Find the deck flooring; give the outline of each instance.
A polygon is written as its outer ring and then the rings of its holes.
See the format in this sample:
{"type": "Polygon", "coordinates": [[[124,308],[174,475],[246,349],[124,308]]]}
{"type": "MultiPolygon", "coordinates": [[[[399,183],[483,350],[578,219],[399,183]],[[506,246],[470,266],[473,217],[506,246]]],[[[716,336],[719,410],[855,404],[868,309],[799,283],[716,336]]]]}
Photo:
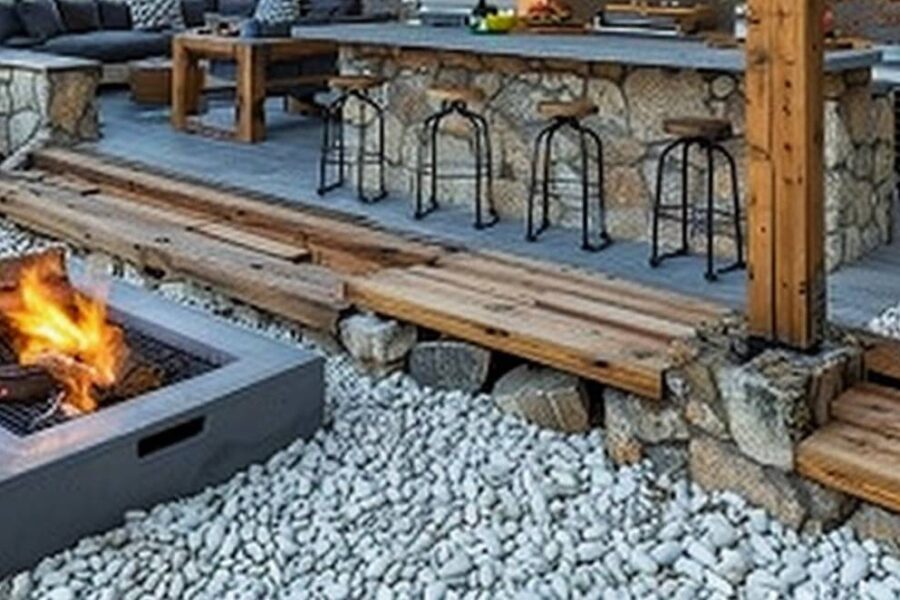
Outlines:
{"type": "MultiPolygon", "coordinates": [[[[143,163],[155,168],[278,197],[290,203],[321,207],[363,217],[389,229],[422,235],[472,248],[499,251],[595,270],[664,289],[713,300],[738,309],[744,306],[745,272],[730,273],[714,284],[705,282],[701,257],[689,257],[667,262],[657,270],[647,266],[647,246],[643,243],[620,241],[600,254],[584,253],[577,246],[577,232],[558,229],[551,230],[536,244],[524,242],[521,222],[505,221],[490,230],[476,231],[471,227],[470,218],[462,209],[446,208],[419,222],[410,219],[409,199],[391,197],[375,206],[361,205],[350,193],[340,190],[321,198],[315,194],[315,164],[318,153],[320,129],[316,120],[283,113],[278,100],[270,100],[267,116],[269,137],[263,144],[247,145],[178,133],[169,126],[167,109],[141,107],[131,102],[125,93],[107,93],[102,96],[103,139],[87,147],[100,153],[143,163]]],[[[900,240],[837,272],[829,277],[831,317],[838,322],[860,327],[886,307],[900,301],[900,240]]],[[[225,124],[232,117],[228,102],[212,102],[211,118],[225,124]]]]}

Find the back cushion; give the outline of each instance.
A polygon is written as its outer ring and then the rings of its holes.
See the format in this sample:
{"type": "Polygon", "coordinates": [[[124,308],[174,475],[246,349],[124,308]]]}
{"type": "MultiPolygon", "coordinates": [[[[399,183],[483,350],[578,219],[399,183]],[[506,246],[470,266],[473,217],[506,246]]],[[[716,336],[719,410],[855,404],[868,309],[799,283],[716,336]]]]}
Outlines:
{"type": "Polygon", "coordinates": [[[99,0],[98,4],[100,13],[101,27],[108,30],[130,30],[132,26],[130,8],[123,0],[99,0]]]}
{"type": "Polygon", "coordinates": [[[65,28],[60,14],[53,0],[20,0],[16,6],[18,15],[28,36],[38,40],[43,41],[65,32],[65,28]]]}
{"type": "Polygon", "coordinates": [[[205,16],[207,5],[206,0],[182,0],[182,13],[186,27],[196,27],[203,26],[205,22],[205,16]]]}
{"type": "Polygon", "coordinates": [[[99,30],[101,26],[99,7],[94,0],[56,0],[57,6],[61,15],[65,27],[68,32],[77,33],[99,30]]]}
{"type": "Polygon", "coordinates": [[[25,35],[25,30],[19,17],[16,7],[11,3],[0,3],[0,44],[13,37],[25,35]]]}

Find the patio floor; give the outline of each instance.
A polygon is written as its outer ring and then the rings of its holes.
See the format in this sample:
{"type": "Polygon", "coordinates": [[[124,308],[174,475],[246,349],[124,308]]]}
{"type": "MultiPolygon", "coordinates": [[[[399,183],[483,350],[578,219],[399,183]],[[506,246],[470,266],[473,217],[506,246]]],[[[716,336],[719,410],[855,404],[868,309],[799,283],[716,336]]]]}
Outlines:
{"type": "MultiPolygon", "coordinates": [[[[339,190],[321,199],[315,192],[320,126],[316,120],[283,113],[279,100],[270,101],[268,113],[268,139],[263,144],[249,145],[179,133],[170,128],[167,109],[141,107],[131,102],[125,92],[110,92],[101,97],[103,139],[90,147],[101,153],[138,162],[170,172],[276,196],[286,200],[367,217],[371,221],[396,231],[406,231],[474,248],[499,250],[599,271],[662,288],[712,299],[740,309],[744,302],[745,272],[732,273],[711,284],[704,280],[702,261],[698,256],[669,261],[657,270],[647,266],[647,244],[621,241],[599,254],[584,253],[577,247],[577,231],[550,230],[540,242],[531,245],[523,240],[521,221],[504,221],[488,231],[473,230],[469,216],[459,209],[445,208],[419,222],[410,218],[409,199],[390,197],[375,206],[361,204],[349,193],[339,190]]],[[[831,318],[849,325],[862,325],[887,306],[900,302],[900,242],[895,242],[829,277],[831,318]]],[[[227,122],[231,117],[230,103],[213,101],[209,119],[227,122]]]]}

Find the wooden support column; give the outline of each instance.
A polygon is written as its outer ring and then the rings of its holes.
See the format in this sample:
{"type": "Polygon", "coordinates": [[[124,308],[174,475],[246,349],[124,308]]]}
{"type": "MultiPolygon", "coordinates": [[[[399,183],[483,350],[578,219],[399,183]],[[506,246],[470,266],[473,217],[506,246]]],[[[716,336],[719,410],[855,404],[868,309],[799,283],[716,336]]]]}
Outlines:
{"type": "Polygon", "coordinates": [[[748,310],[751,333],[758,338],[802,349],[813,349],[821,341],[826,312],[824,241],[823,98],[823,0],[750,0],[746,82],[747,111],[749,263],[748,310]]]}

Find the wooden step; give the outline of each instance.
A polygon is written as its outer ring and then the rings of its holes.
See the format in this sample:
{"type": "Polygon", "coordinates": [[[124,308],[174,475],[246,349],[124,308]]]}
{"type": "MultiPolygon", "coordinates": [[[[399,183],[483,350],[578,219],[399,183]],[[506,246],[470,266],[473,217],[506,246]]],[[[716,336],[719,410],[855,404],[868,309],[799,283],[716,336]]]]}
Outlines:
{"type": "MultiPolygon", "coordinates": [[[[189,277],[210,285],[232,297],[319,329],[333,329],[340,314],[347,306],[342,297],[342,282],[331,270],[312,264],[300,264],[193,230],[209,223],[207,216],[186,217],[151,206],[143,206],[100,194],[85,194],[37,181],[30,182],[4,175],[0,179],[0,211],[17,222],[42,233],[86,247],[121,257],[157,274],[189,277]]],[[[301,255],[304,249],[300,248],[294,254],[301,255]]]]}
{"type": "Polygon", "coordinates": [[[362,218],[355,218],[244,190],[236,190],[166,173],[159,173],[145,166],[80,150],[49,148],[34,154],[34,166],[48,172],[69,177],[77,177],[119,197],[143,204],[153,204],[168,210],[213,212],[224,222],[239,226],[242,230],[284,243],[304,246],[310,251],[315,262],[345,273],[360,274],[387,267],[425,263],[434,260],[444,253],[444,249],[435,244],[428,244],[383,230],[362,218]]]}
{"type": "Polygon", "coordinates": [[[845,392],[832,406],[832,421],[800,444],[797,453],[797,469],[799,473],[824,485],[877,504],[894,511],[900,511],[900,392],[871,384],[862,384],[845,392]]]}
{"type": "Polygon", "coordinates": [[[866,353],[865,358],[866,377],[869,381],[894,388],[900,389],[900,343],[889,341],[880,341],[866,353]]]}
{"type": "Polygon", "coordinates": [[[462,252],[440,259],[433,264],[386,270],[372,275],[348,278],[345,297],[359,306],[576,374],[650,398],[663,398],[663,375],[671,364],[670,345],[676,339],[692,336],[702,321],[723,315],[726,310],[713,305],[692,304],[692,299],[674,297],[666,304],[655,290],[574,271],[556,271],[555,267],[521,263],[505,257],[462,252]]]}

